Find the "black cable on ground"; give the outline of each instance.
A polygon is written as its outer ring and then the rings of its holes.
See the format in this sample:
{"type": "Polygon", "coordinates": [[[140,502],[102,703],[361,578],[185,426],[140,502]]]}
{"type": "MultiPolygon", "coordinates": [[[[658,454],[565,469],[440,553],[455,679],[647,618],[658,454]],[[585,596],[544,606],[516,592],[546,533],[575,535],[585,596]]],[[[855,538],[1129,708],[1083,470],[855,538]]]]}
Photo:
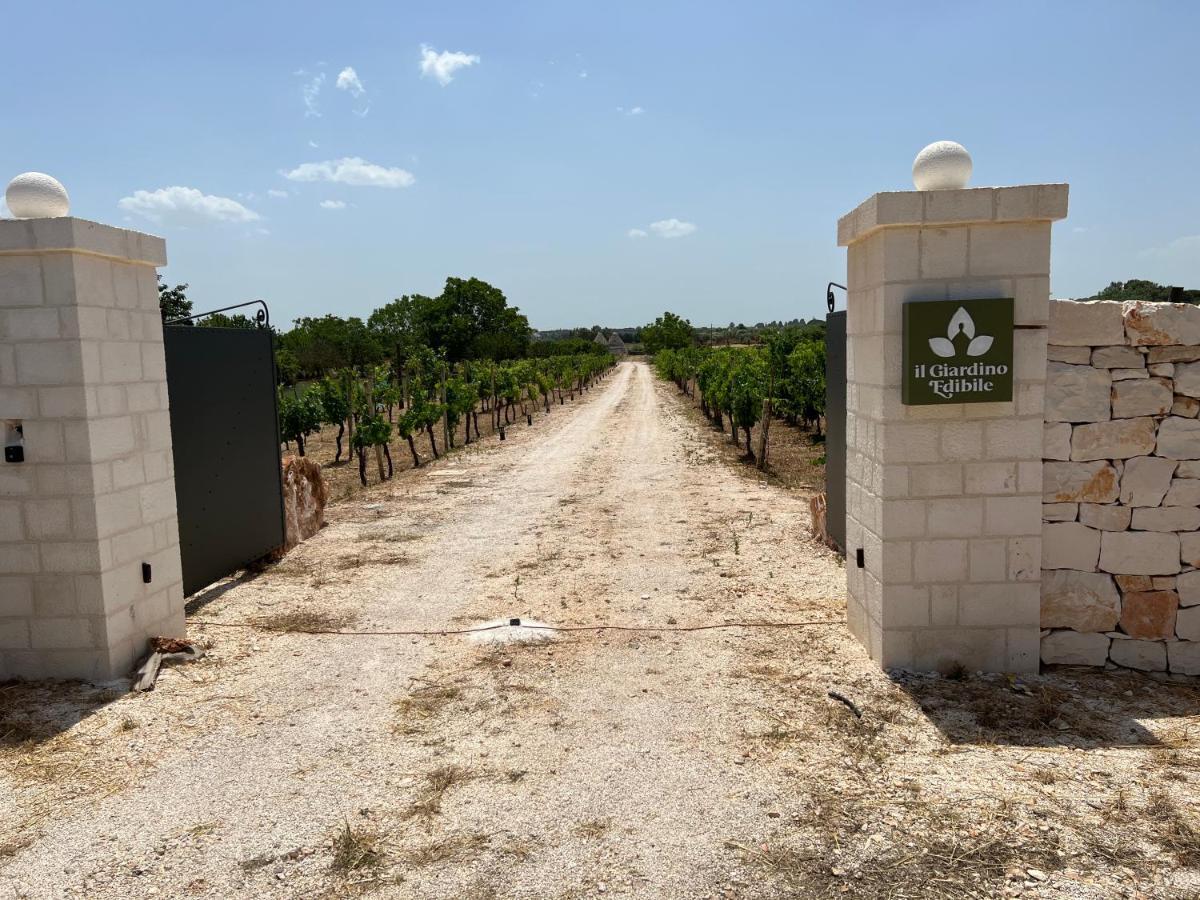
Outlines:
{"type": "MultiPolygon", "coordinates": [[[[795,628],[843,625],[844,620],[816,620],[793,622],[737,622],[684,626],[581,625],[569,626],[534,625],[521,623],[517,627],[539,630],[566,632],[597,632],[606,630],[632,632],[691,632],[735,628],[795,628]]],[[[365,636],[424,636],[437,637],[481,633],[511,626],[509,622],[463,629],[357,631],[292,628],[278,628],[264,623],[242,622],[220,622],[192,619],[188,624],[228,628],[246,628],[279,633],[293,633],[318,635],[365,636]]]]}

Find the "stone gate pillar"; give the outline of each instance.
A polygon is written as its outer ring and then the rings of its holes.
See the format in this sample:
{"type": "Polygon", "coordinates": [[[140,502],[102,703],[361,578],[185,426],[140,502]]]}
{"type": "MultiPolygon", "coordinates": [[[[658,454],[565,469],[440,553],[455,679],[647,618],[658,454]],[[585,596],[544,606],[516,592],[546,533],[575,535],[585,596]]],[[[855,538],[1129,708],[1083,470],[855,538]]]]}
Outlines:
{"type": "Polygon", "coordinates": [[[0,677],[107,679],[127,674],[150,636],[183,636],[184,617],[168,401],[155,267],[166,263],[163,239],[67,216],[66,192],[48,176],[19,176],[7,191],[9,209],[21,219],[0,220],[0,418],[5,444],[5,461],[0,462],[0,677]]]}
{"type": "Polygon", "coordinates": [[[1043,413],[1048,314],[1051,223],[1067,215],[1068,185],[1048,185],[877,193],[838,222],[838,243],[848,248],[847,353],[847,567],[849,627],[881,666],[943,671],[958,664],[972,670],[1034,672],[1039,664],[1043,413]]]}

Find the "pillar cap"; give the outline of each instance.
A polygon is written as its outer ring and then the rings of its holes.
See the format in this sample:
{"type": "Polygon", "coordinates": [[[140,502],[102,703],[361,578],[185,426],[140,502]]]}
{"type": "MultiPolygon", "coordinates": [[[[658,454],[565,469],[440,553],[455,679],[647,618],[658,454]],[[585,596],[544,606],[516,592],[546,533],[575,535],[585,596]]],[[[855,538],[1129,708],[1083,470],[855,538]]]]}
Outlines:
{"type": "Polygon", "coordinates": [[[0,255],[52,252],[76,252],[157,267],[166,266],[166,242],[160,237],[68,216],[53,218],[0,220],[0,255]]]}
{"type": "Polygon", "coordinates": [[[927,227],[984,223],[1002,223],[1028,221],[1056,221],[1067,217],[1069,185],[1064,183],[926,191],[880,192],[870,197],[838,221],[838,246],[847,246],[882,228],[910,226],[927,227]]]}
{"type": "Polygon", "coordinates": [[[7,206],[14,217],[23,219],[34,218],[63,217],[69,214],[70,200],[65,188],[55,177],[39,172],[25,172],[13,178],[7,186],[5,196],[7,206]]]}

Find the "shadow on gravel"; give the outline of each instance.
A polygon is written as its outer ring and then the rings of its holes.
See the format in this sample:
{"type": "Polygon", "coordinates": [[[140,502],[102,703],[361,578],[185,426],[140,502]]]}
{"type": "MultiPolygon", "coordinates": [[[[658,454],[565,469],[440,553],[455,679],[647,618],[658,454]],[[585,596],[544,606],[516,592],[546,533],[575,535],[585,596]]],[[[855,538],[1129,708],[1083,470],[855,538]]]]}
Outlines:
{"type": "Polygon", "coordinates": [[[14,681],[0,682],[0,755],[16,754],[15,758],[52,740],[111,703],[126,695],[129,682],[122,681],[99,685],[73,681],[14,681]]]}
{"type": "Polygon", "coordinates": [[[1156,736],[1141,723],[1147,720],[1194,717],[1200,709],[1200,684],[1161,682],[1136,672],[1102,673],[1062,668],[1044,675],[1019,678],[1010,676],[961,674],[956,678],[897,671],[891,679],[916,702],[929,720],[953,743],[1089,749],[1099,747],[1148,746],[1170,750],[1189,744],[1185,723],[1181,723],[1177,735],[1169,730],[1156,736]]]}

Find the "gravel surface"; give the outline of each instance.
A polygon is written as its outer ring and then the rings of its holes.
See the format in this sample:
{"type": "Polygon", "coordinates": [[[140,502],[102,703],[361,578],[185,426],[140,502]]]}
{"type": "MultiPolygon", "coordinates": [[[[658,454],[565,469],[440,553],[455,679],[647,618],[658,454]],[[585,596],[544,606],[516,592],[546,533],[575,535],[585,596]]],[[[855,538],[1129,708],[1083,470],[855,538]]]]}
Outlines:
{"type": "Polygon", "coordinates": [[[1200,843],[1194,816],[1196,689],[1129,676],[1055,675],[1016,681],[969,676],[963,680],[879,672],[845,630],[842,561],[808,537],[807,496],[740,477],[718,458],[717,436],[643,363],[626,362],[578,403],[501,442],[475,447],[330,508],[329,527],[262,574],[222,583],[192,601],[190,634],[209,650],[203,660],[168,670],[150,695],[123,695],[113,686],[0,685],[0,897],[508,897],[1073,896],[1194,896],[1200,843]],[[834,622],[786,629],[567,631],[548,641],[495,643],[458,636],[314,635],[302,631],[452,630],[511,616],[562,626],[619,625],[670,629],[737,621],[834,622]],[[829,692],[838,691],[864,711],[859,719],[829,692]],[[219,627],[254,622],[275,630],[219,627]]]}

